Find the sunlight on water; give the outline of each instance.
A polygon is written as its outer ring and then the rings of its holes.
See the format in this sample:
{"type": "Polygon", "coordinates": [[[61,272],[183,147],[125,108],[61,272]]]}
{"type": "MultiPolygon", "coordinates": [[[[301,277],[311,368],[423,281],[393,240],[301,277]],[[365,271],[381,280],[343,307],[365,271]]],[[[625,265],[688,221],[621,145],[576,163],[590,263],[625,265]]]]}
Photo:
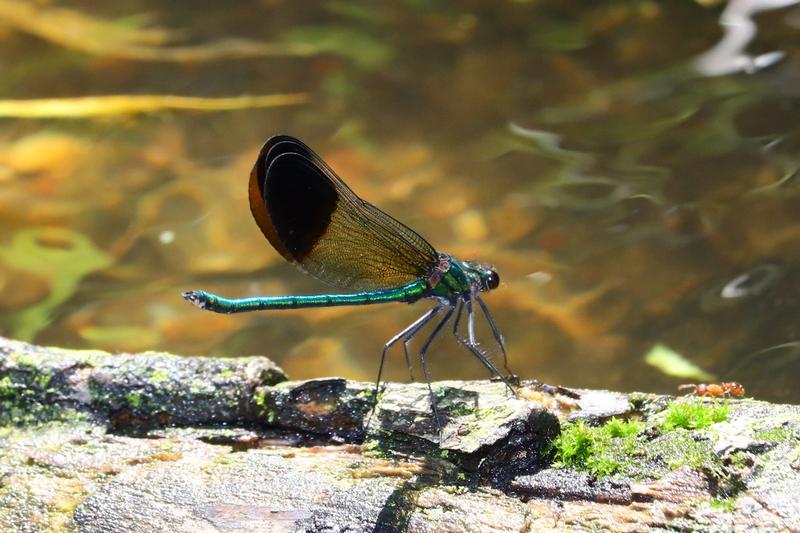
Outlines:
{"type": "MultiPolygon", "coordinates": [[[[181,290],[201,288],[229,296],[308,294],[330,289],[294,270],[264,241],[247,208],[247,177],[262,141],[278,132],[297,136],[316,149],[358,194],[417,230],[442,252],[495,264],[503,284],[485,298],[509,345],[510,366],[523,377],[567,385],[672,392],[686,379],[646,359],[649,353],[666,353],[694,375],[740,381],[750,396],[800,402],[800,389],[790,377],[800,374],[800,209],[800,59],[800,7],[791,0],[675,2],[594,2],[578,8],[559,2],[325,2],[312,6],[287,1],[239,2],[232,6],[120,2],[96,7],[0,0],[0,63],[0,334],[68,347],[132,351],[155,349],[184,353],[271,356],[298,379],[336,374],[371,381],[384,341],[425,311],[428,304],[298,310],[230,316],[202,312],[182,301],[181,290]]],[[[441,338],[430,351],[434,379],[483,378],[486,371],[450,338],[441,338]]],[[[389,379],[408,379],[401,349],[395,352],[386,370],[389,379]]],[[[492,334],[479,328],[488,348],[492,334]]]]}

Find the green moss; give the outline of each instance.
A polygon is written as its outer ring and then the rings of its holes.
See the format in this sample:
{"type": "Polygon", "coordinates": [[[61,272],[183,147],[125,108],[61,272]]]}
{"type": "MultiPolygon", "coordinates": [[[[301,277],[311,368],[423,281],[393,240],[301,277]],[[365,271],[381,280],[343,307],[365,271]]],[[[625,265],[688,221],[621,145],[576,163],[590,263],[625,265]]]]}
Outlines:
{"type": "Polygon", "coordinates": [[[52,376],[41,370],[18,362],[16,366],[0,379],[0,426],[15,425],[34,425],[53,420],[73,420],[77,417],[85,418],[85,415],[80,415],[73,409],[63,405],[58,401],[63,395],[59,389],[52,387],[52,376]]]}
{"type": "Polygon", "coordinates": [[[458,417],[470,415],[474,413],[475,409],[465,403],[460,403],[454,405],[447,410],[448,415],[453,418],[458,417]]]}
{"type": "Polygon", "coordinates": [[[254,399],[256,406],[257,406],[263,409],[266,405],[267,392],[263,389],[261,389],[256,392],[254,399]]]}
{"type": "Polygon", "coordinates": [[[275,422],[277,415],[274,409],[271,407],[272,403],[272,396],[268,389],[260,389],[256,391],[254,398],[254,402],[258,409],[258,413],[262,420],[271,425],[275,422]]]}
{"type": "Polygon", "coordinates": [[[204,394],[214,394],[214,389],[213,385],[207,382],[200,379],[196,379],[191,382],[188,391],[190,395],[197,396],[204,394]]]}
{"type": "Polygon", "coordinates": [[[613,418],[609,422],[602,426],[602,430],[606,432],[611,438],[625,438],[638,435],[644,428],[644,424],[635,420],[625,420],[617,418],[613,418]]]}
{"type": "MultiPolygon", "coordinates": [[[[672,421],[668,426],[663,420],[651,429],[660,430],[662,434],[654,438],[644,436],[645,423],[614,418],[603,426],[593,427],[581,421],[565,426],[558,437],[552,441],[550,448],[554,458],[554,466],[584,471],[596,476],[623,475],[638,479],[657,478],[669,472],[684,466],[702,469],[719,478],[723,477],[723,467],[720,460],[713,451],[714,439],[706,435],[697,434],[676,425],[675,419],[663,418],[672,421]]],[[[697,415],[693,409],[687,414],[683,411],[678,411],[681,415],[680,422],[690,425],[698,422],[712,424],[727,414],[727,409],[715,409],[711,406],[704,406],[704,415],[697,415]]]]}
{"type": "Polygon", "coordinates": [[[377,402],[381,400],[384,390],[385,389],[381,388],[376,392],[373,387],[367,387],[360,391],[356,394],[356,398],[363,400],[368,400],[372,403],[373,399],[377,402]]]}
{"type": "Polygon", "coordinates": [[[554,455],[554,464],[559,467],[585,471],[600,477],[611,475],[620,471],[631,458],[638,446],[638,435],[645,426],[640,422],[613,419],[608,423],[599,427],[592,427],[581,421],[566,426],[552,442],[550,448],[554,455]]]}
{"type": "Polygon", "coordinates": [[[143,399],[141,394],[132,392],[127,394],[127,400],[129,405],[134,409],[140,407],[143,399]]]}
{"type": "Polygon", "coordinates": [[[565,427],[552,443],[552,448],[555,453],[555,465],[561,467],[569,467],[583,470],[588,469],[588,462],[590,457],[594,456],[596,449],[595,445],[596,437],[596,430],[586,425],[583,421],[565,427]]]}
{"type": "Polygon", "coordinates": [[[741,469],[752,465],[752,459],[749,453],[745,452],[738,451],[732,453],[728,456],[727,460],[730,465],[739,469],[741,469]]]}
{"type": "Polygon", "coordinates": [[[368,454],[369,453],[376,452],[380,450],[380,444],[377,440],[373,439],[363,441],[365,442],[362,445],[362,453],[368,454]]]}
{"type": "Polygon", "coordinates": [[[4,376],[0,381],[0,400],[16,397],[16,391],[17,387],[15,383],[11,380],[10,376],[4,376]]]}
{"type": "Polygon", "coordinates": [[[722,498],[716,498],[711,501],[711,506],[715,508],[722,509],[728,511],[734,511],[736,506],[735,507],[736,497],[724,497],[722,498]]]}
{"type": "Polygon", "coordinates": [[[646,451],[647,459],[670,471],[686,466],[704,470],[717,477],[722,475],[722,466],[720,460],[713,451],[713,442],[706,438],[701,438],[684,429],[678,429],[650,442],[646,451]]]}
{"type": "Polygon", "coordinates": [[[232,370],[230,369],[226,369],[219,372],[218,377],[224,380],[226,380],[234,376],[235,374],[236,373],[232,370]]]}
{"type": "Polygon", "coordinates": [[[567,426],[553,446],[555,466],[588,472],[599,477],[610,475],[618,475],[640,480],[656,479],[683,466],[688,466],[704,470],[718,478],[723,478],[724,469],[720,459],[713,452],[714,440],[680,429],[653,438],[649,432],[634,434],[632,429],[625,429],[626,436],[613,437],[614,430],[592,427],[580,423],[567,426]]]}
{"type": "Polygon", "coordinates": [[[110,395],[103,385],[100,383],[92,376],[87,381],[88,386],[92,404],[96,406],[104,404],[108,399],[110,395]]]}
{"type": "MultiPolygon", "coordinates": [[[[241,457],[234,453],[219,454],[214,460],[214,465],[233,466],[241,463],[241,457]]],[[[207,468],[208,471],[212,470],[207,468]]]]}
{"type": "Polygon", "coordinates": [[[696,429],[702,429],[716,423],[722,422],[727,420],[729,409],[727,402],[717,402],[709,404],[701,401],[683,401],[679,402],[671,402],[667,407],[663,420],[660,424],[660,428],[666,432],[673,431],[679,428],[691,430],[696,429]]]}
{"type": "Polygon", "coordinates": [[[763,429],[755,432],[754,436],[756,439],[765,441],[782,442],[794,437],[794,431],[789,425],[780,425],[767,429],[763,429]]]}
{"type": "Polygon", "coordinates": [[[154,383],[159,383],[165,381],[169,379],[169,373],[164,369],[159,368],[153,371],[150,375],[150,380],[154,383]]]}
{"type": "Polygon", "coordinates": [[[35,379],[36,384],[43,390],[47,389],[50,383],[52,376],[48,374],[39,374],[35,379]]]}

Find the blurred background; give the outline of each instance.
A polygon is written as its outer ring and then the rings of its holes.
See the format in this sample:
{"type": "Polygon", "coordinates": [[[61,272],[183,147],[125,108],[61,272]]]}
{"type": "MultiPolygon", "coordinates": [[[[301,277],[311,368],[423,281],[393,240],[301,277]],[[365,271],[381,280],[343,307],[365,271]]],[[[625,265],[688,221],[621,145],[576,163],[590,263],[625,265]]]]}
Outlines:
{"type": "MultiPolygon", "coordinates": [[[[511,368],[523,378],[574,386],[676,393],[679,383],[737,380],[756,398],[800,402],[800,43],[800,5],[788,0],[560,2],[556,0],[242,1],[234,3],[129,1],[100,3],[0,0],[0,335],[43,344],[120,351],[165,350],[186,354],[268,355],[297,379],[334,375],[372,381],[384,341],[426,310],[429,303],[223,315],[203,312],[182,300],[180,291],[201,288],[227,296],[306,294],[330,290],[287,264],[262,237],[247,208],[247,175],[263,140],[278,132],[297,136],[319,152],[358,194],[417,230],[442,252],[495,264],[503,284],[485,298],[507,340],[511,368]]],[[[449,336],[443,334],[429,353],[434,379],[483,379],[487,372],[449,336]]],[[[400,349],[388,361],[387,379],[409,379],[400,349]]]]}

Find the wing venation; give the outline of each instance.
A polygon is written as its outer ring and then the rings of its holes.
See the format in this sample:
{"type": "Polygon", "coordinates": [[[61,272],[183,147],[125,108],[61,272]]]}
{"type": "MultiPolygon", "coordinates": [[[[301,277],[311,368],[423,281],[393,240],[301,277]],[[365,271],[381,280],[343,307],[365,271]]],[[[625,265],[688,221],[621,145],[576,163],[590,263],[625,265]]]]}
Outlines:
{"type": "Polygon", "coordinates": [[[354,291],[377,290],[402,286],[428,275],[437,261],[437,253],[427,241],[411,229],[355,194],[318,155],[299,140],[286,136],[275,136],[265,143],[251,173],[249,190],[251,210],[260,229],[280,254],[308,273],[329,284],[354,291]]]}

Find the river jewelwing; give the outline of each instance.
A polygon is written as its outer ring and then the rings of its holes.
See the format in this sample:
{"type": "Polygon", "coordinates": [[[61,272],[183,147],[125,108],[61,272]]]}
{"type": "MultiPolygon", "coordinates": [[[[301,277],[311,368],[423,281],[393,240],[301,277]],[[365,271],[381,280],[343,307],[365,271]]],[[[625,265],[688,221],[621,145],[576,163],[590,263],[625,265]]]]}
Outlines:
{"type": "Polygon", "coordinates": [[[479,293],[496,289],[501,281],[492,267],[473,261],[462,261],[436,250],[416,232],[355,194],[320,157],[300,140],[286,135],[277,135],[268,139],[261,149],[250,175],[248,192],[251,212],[263,235],[283,257],[305,272],[348,293],[299,296],[276,296],[229,299],[201,290],[183,292],[183,297],[200,308],[219,313],[235,313],[252,311],[403,302],[411,304],[423,299],[433,300],[436,305],[387,342],[382,351],[375,391],[377,395],[386,356],[390,347],[402,340],[406,361],[410,368],[409,343],[428,324],[440,317],[417,353],[428,385],[431,406],[437,426],[441,426],[425,356],[430,345],[451,319],[453,336],[516,394],[508,378],[501,373],[476,340],[473,301],[478,304],[503,355],[504,367],[508,371],[504,340],[479,293]],[[460,325],[465,308],[467,316],[467,336],[461,334],[460,325]]]}

